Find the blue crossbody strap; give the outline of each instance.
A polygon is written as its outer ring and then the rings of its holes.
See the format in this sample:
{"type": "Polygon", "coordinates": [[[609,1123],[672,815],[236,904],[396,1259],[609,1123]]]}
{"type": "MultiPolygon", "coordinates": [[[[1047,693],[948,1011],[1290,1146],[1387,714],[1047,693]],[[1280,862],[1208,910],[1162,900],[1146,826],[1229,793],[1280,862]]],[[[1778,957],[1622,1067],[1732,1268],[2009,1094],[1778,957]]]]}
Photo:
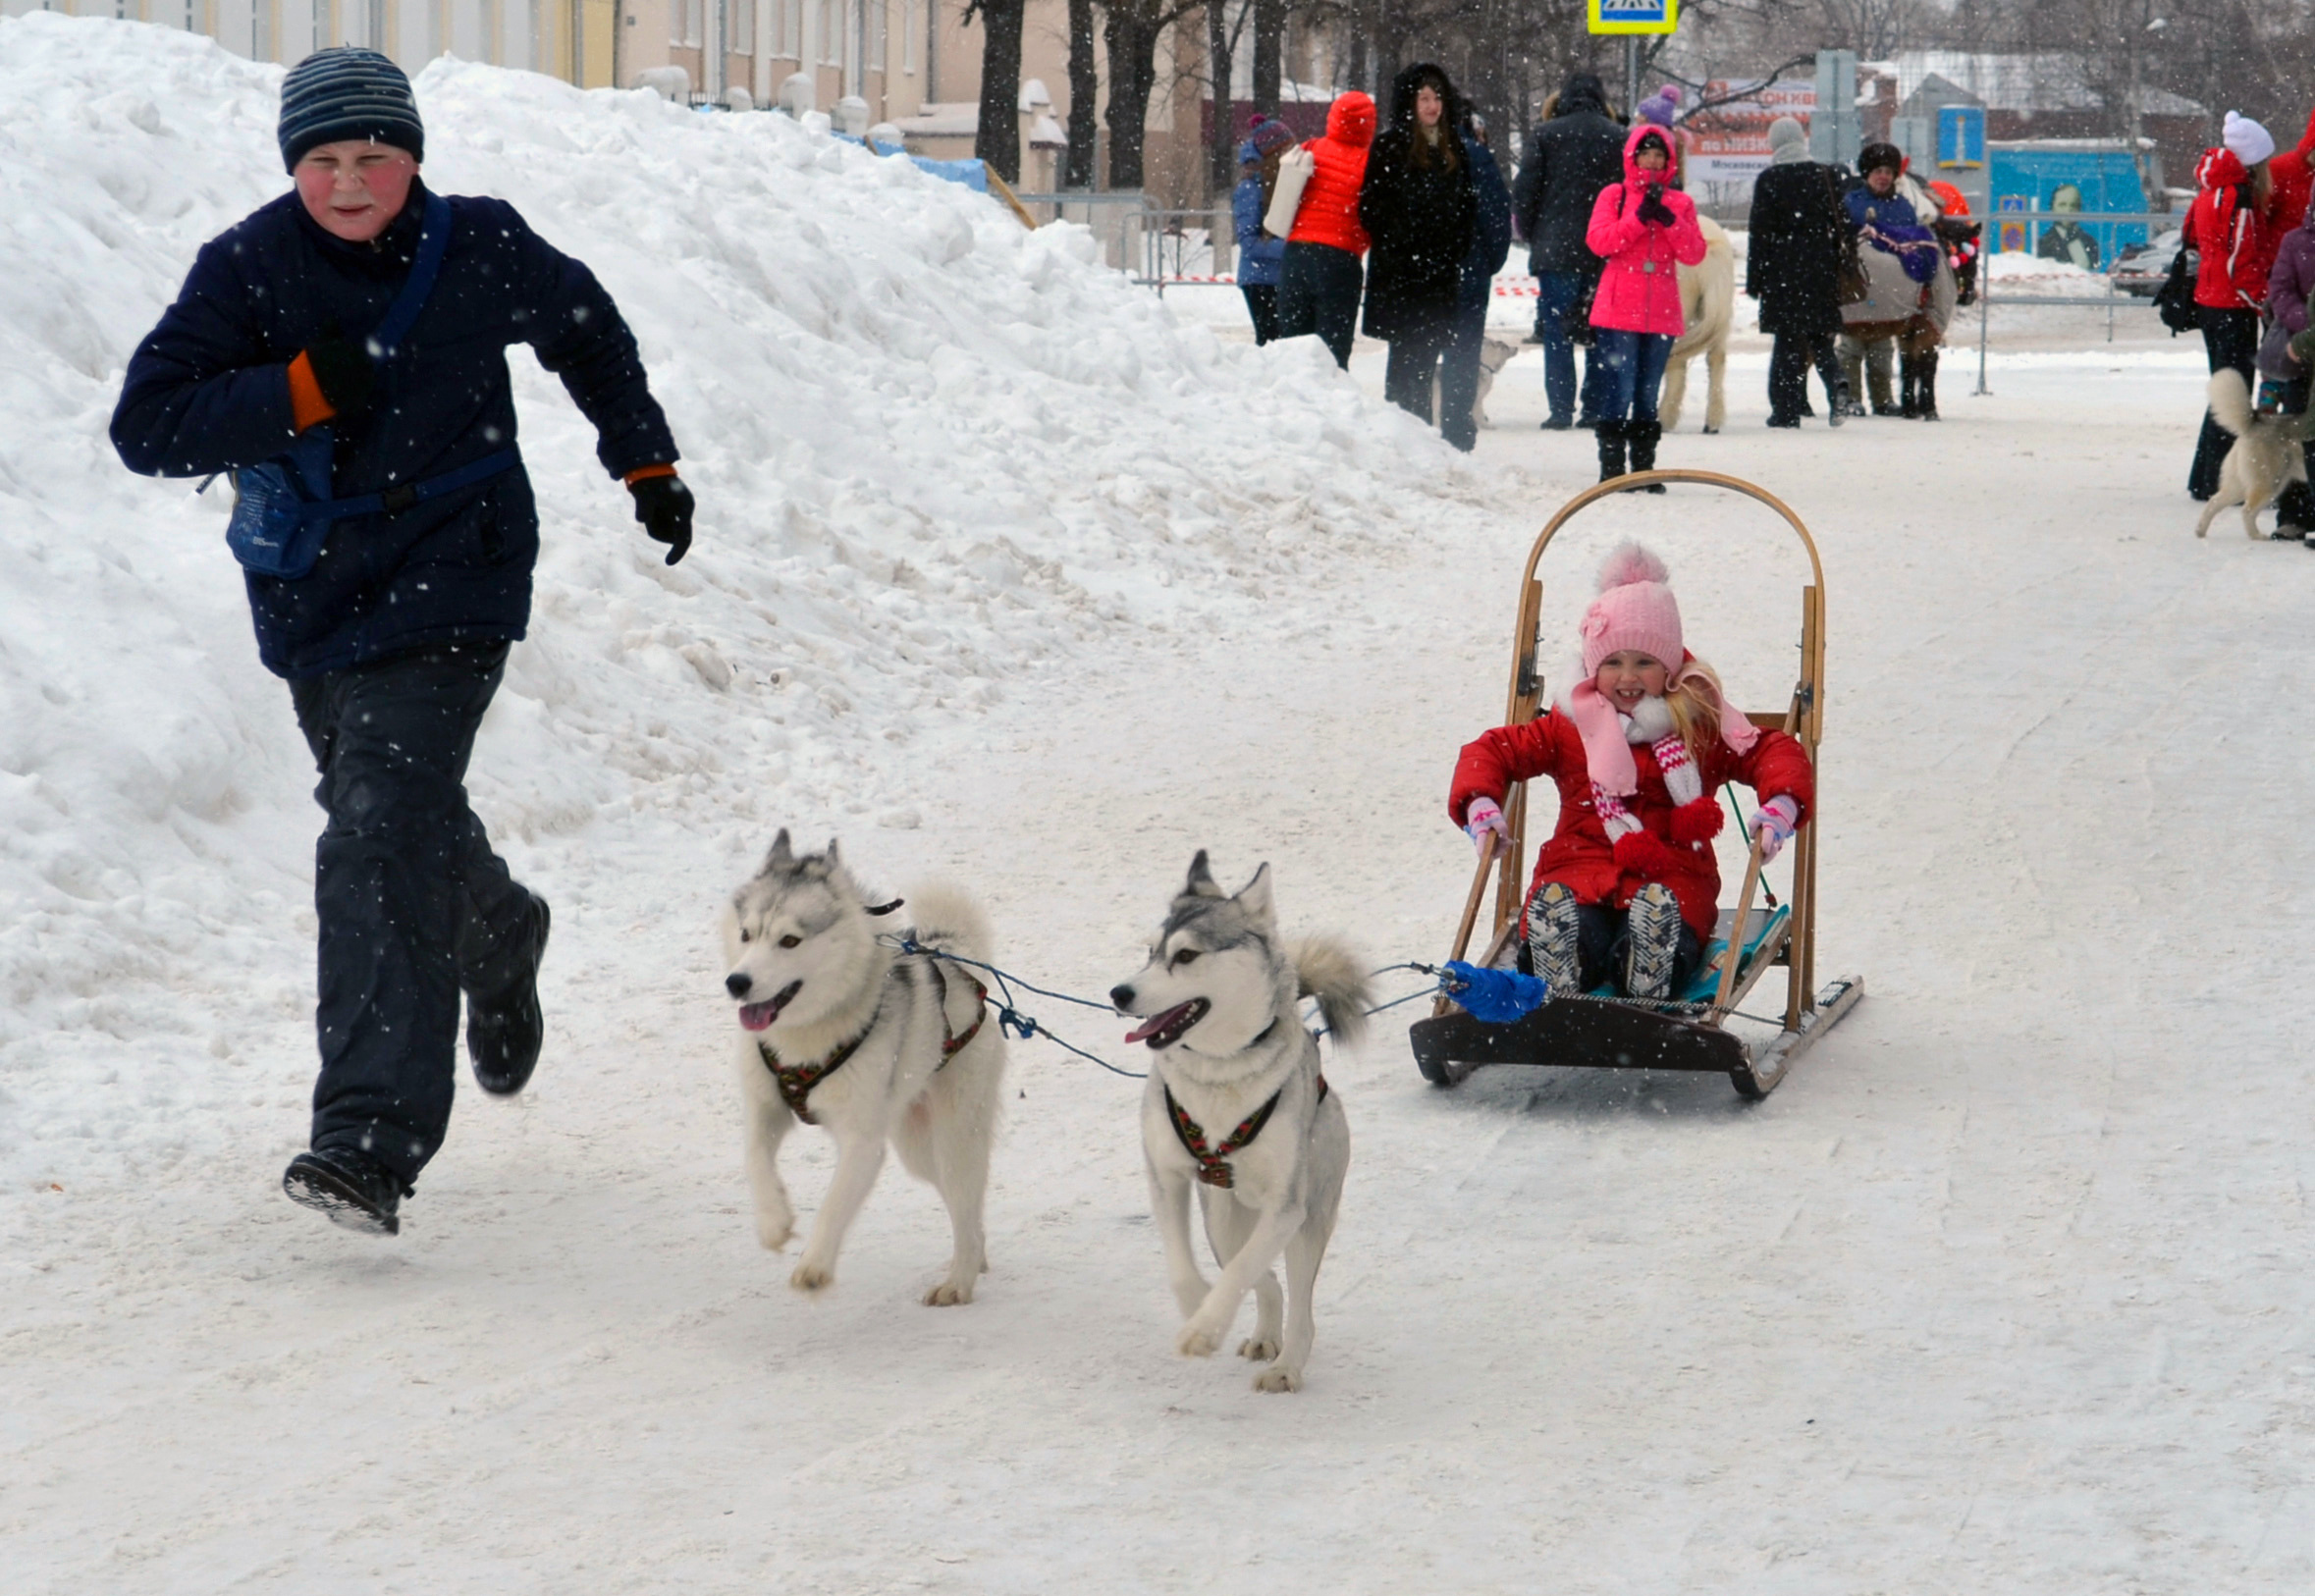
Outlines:
{"type": "Polygon", "coordinates": [[[447,472],[377,493],[330,501],[310,506],[309,512],[317,511],[333,519],[380,513],[398,513],[429,500],[453,493],[499,475],[520,462],[519,451],[511,448],[497,452],[447,472]]]}
{"type": "Polygon", "coordinates": [[[449,201],[430,191],[426,195],[418,244],[411,269],[401,291],[368,341],[372,357],[380,361],[392,359],[429,296],[446,252],[453,223],[449,201]]]}

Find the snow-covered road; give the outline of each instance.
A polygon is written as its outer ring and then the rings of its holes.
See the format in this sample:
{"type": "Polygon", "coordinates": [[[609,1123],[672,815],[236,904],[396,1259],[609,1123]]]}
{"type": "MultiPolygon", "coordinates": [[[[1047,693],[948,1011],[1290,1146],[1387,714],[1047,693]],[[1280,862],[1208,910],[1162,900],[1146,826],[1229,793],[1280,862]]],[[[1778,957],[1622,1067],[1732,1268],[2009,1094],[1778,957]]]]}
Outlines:
{"type": "MultiPolygon", "coordinates": [[[[992,1207],[994,1272],[967,1310],[915,1304],[946,1243],[931,1195],[888,1171],[825,1301],[798,1299],[748,1234],[707,914],[747,861],[727,842],[639,820],[511,849],[559,902],[551,1054],[523,1099],[467,1099],[395,1244],[342,1237],[274,1195],[295,1106],[253,1101],[241,1144],[144,1180],[41,1195],[10,1265],[0,1558],[12,1591],[887,1590],[2289,1591],[2315,1577],[2306,1084],[2292,1016],[2308,872],[2293,838],[2309,763],[2293,722],[2315,559],[2227,533],[2197,545],[2178,481],[2197,381],[2190,359],[2098,352],[2013,362],[1988,399],[1949,397],[1945,424],[1762,435],[1756,362],[1740,360],[1731,431],[1668,443],[1667,460],[1738,469],[1788,496],[1825,545],[1832,642],[1820,969],[1865,973],[1870,998],[1765,1105],[1744,1106],[1719,1079],[1490,1071],[1450,1094],[1418,1081],[1397,1026],[1337,1066],[1358,1148],[1306,1393],[1259,1399],[1239,1364],[1179,1361],[1133,1146],[1133,1088],[1039,1043],[1021,1044],[992,1207]]],[[[1514,575],[1540,512],[1580,480],[1582,441],[1534,434],[1531,354],[1499,385],[1487,453],[1528,466],[1485,511],[1232,612],[1014,683],[1002,704],[890,747],[915,830],[811,816],[888,884],[936,866],[986,891],[1011,961],[1074,991],[1122,976],[1191,849],[1210,845],[1226,876],[1272,860],[1287,921],[1347,930],[1377,959],[1436,956],[1466,880],[1466,846],[1438,811],[1453,747],[1498,710],[1514,575]]],[[[1642,528],[1664,548],[1698,642],[1754,701],[1775,701],[1797,570],[1758,512],[1688,493],[1594,512],[1570,536],[1545,612],[1565,622],[1606,539],[1642,528]]],[[[1042,1018],[1130,1063],[1102,1019],[1049,1007],[1042,1018]]],[[[789,1144],[807,1203],[828,1163],[809,1135],[789,1144]]]]}

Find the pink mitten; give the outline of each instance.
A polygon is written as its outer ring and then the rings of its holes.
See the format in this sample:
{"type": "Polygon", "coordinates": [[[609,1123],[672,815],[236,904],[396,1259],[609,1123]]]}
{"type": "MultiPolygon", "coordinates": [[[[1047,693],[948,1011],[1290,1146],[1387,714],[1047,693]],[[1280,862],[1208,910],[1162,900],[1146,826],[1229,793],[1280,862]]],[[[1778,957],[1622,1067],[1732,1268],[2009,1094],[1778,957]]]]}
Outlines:
{"type": "Polygon", "coordinates": [[[1485,851],[1489,845],[1488,838],[1490,832],[1502,842],[1509,843],[1508,825],[1497,802],[1490,798],[1482,796],[1473,800],[1467,807],[1464,828],[1477,846],[1485,851]]]}
{"type": "Polygon", "coordinates": [[[1800,821],[1799,805],[1789,796],[1779,795],[1768,800],[1752,817],[1752,826],[1759,843],[1763,863],[1773,860],[1797,833],[1800,821]]]}

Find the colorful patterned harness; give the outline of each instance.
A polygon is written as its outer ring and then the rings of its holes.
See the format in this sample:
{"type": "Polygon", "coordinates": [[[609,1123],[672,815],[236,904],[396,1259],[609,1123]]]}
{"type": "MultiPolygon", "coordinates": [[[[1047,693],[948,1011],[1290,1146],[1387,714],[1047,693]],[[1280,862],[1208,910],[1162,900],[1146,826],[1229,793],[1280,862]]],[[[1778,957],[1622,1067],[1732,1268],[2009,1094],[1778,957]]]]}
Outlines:
{"type": "MultiPolygon", "coordinates": [[[[805,1125],[820,1123],[808,1108],[808,1096],[815,1087],[844,1065],[873,1033],[881,1016],[882,1002],[864,1030],[822,1060],[810,1064],[790,1065],[782,1063],[768,1040],[758,1040],[759,1052],[787,1107],[805,1125]]],[[[943,1029],[941,1060],[935,1074],[974,1039],[987,1019],[987,988],[978,981],[967,977],[976,993],[976,1018],[961,1034],[951,1031],[945,1007],[947,982],[936,958],[924,966],[933,977],[943,1029]]],[[[899,978],[905,966],[895,962],[890,977],[899,978]]]]}
{"type": "MultiPolygon", "coordinates": [[[[1234,1187],[1234,1174],[1226,1159],[1252,1144],[1268,1122],[1283,1092],[1283,1086],[1233,1130],[1216,1148],[1209,1148],[1205,1131],[1184,1111],[1167,1087],[1161,1087],[1169,1118],[1178,1139],[1199,1166],[1197,1176],[1201,1182],[1223,1189],[1234,1187]]],[[[1318,1100],[1322,1102],[1330,1090],[1322,1074],[1318,1077],[1318,1100]]]]}

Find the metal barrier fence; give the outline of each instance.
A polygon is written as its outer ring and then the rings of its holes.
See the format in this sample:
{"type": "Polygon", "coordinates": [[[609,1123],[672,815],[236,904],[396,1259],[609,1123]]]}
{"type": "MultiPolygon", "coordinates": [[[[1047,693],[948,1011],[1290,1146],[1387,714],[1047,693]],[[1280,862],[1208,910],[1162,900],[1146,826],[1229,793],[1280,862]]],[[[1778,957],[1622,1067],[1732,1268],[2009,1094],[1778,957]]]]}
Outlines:
{"type": "MultiPolygon", "coordinates": [[[[1974,397],[1991,394],[1986,379],[1991,308],[2044,307],[2104,308],[2108,314],[2108,340],[2113,342],[2118,308],[2153,308],[2153,295],[2170,269],[2172,254],[2158,245],[2147,252],[2145,267],[2118,277],[2116,257],[2135,243],[2154,241],[2182,223],[2182,213],[2127,212],[2064,212],[2038,210],[1994,212],[1982,218],[1986,230],[1980,240],[1976,300],[1980,313],[1979,365],[1974,397]],[[2102,294],[2016,292],[1997,293],[1991,267],[1998,258],[2015,258],[2020,251],[1996,252],[2005,227],[2019,227],[2028,251],[2039,244],[2044,229],[2052,223],[2073,223],[2105,237],[2110,254],[2102,253],[2101,269],[2095,274],[2105,287],[2102,294]],[[2142,229],[2143,239],[2119,242],[2125,229],[2142,229]]],[[[2078,280],[2073,272],[2050,274],[2053,281],[2069,285],[2078,280]]],[[[2018,274],[2003,274],[2015,285],[2018,274]]]]}
{"type": "Polygon", "coordinates": [[[1158,278],[1158,219],[1164,214],[1145,192],[1130,190],[1069,190],[1053,192],[1018,192],[1015,197],[1038,221],[1068,221],[1087,226],[1093,233],[1109,266],[1126,272],[1135,282],[1147,285],[1158,278]]]}

